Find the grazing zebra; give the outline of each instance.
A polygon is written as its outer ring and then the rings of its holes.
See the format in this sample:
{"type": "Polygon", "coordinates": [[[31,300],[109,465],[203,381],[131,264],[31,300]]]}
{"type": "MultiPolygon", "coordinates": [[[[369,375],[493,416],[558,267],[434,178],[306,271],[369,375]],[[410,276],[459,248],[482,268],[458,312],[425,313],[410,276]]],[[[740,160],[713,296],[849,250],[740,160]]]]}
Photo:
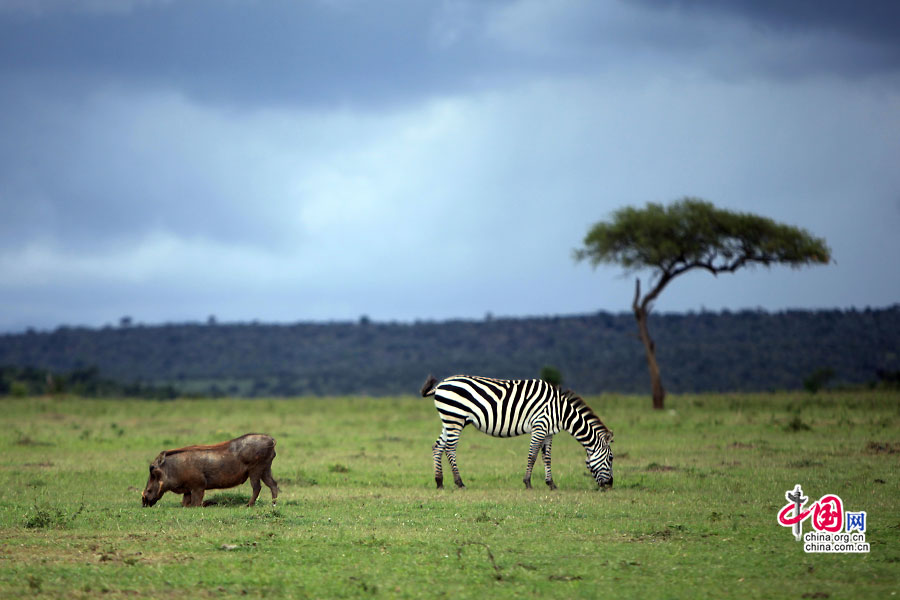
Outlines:
{"type": "Polygon", "coordinates": [[[464,488],[456,463],[456,448],[462,429],[470,423],[486,434],[497,437],[512,437],[531,432],[531,440],[524,480],[526,488],[531,489],[531,477],[538,450],[542,451],[545,467],[545,481],[551,489],[556,489],[551,472],[551,450],[552,436],[563,429],[569,432],[585,447],[587,454],[586,465],[601,488],[613,487],[612,465],[613,455],[609,444],[613,439],[613,434],[578,395],[540,380],[505,380],[476,376],[456,375],[439,382],[430,375],[420,391],[423,398],[432,395],[444,428],[433,446],[434,474],[438,490],[443,487],[442,454],[446,452],[457,487],[464,488]]]}

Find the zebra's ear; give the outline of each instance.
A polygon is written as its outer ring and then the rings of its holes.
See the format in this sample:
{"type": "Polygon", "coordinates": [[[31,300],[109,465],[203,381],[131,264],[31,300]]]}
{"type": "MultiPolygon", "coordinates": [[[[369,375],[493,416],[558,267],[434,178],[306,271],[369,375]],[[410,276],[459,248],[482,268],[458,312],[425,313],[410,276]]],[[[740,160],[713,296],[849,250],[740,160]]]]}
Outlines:
{"type": "Polygon", "coordinates": [[[607,430],[604,434],[605,439],[608,444],[613,442],[614,440],[614,436],[612,431],[611,430],[607,430]]]}

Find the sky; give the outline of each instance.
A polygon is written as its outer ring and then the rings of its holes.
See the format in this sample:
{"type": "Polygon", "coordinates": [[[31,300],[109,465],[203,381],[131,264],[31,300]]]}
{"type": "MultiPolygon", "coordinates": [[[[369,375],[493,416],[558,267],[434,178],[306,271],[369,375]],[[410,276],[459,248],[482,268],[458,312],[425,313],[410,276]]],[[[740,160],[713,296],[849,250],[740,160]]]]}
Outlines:
{"type": "Polygon", "coordinates": [[[220,322],[411,321],[629,311],[636,277],[646,282],[651,272],[626,273],[614,264],[595,268],[572,258],[592,223],[609,219],[615,209],[699,197],[725,209],[760,214],[826,239],[835,260],[827,266],[754,268],[715,277],[703,271],[673,280],[654,305],[659,312],[887,307],[900,301],[900,3],[892,1],[710,0],[382,0],[0,0],[0,332],[118,324],[126,315],[136,323],[220,322]]]}

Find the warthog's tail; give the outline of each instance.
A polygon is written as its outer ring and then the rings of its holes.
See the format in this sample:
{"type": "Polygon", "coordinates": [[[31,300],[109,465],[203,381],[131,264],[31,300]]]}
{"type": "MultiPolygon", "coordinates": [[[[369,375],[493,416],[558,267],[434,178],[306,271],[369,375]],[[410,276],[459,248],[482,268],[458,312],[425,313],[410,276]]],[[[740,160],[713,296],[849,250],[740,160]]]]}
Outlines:
{"type": "Polygon", "coordinates": [[[423,385],[420,392],[423,398],[429,396],[434,395],[435,391],[438,381],[434,376],[430,374],[423,385]]]}

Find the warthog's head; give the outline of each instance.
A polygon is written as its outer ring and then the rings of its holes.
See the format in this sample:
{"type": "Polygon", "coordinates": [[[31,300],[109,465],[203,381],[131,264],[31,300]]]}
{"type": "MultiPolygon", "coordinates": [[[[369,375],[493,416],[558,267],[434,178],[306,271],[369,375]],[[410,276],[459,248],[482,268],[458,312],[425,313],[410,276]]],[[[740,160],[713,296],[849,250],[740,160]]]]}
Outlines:
{"type": "Polygon", "coordinates": [[[163,468],[164,457],[158,457],[149,467],[149,477],[145,489],[142,494],[142,505],[145,507],[153,506],[160,498],[164,494],[165,488],[165,480],[166,474],[163,468]]]}
{"type": "Polygon", "coordinates": [[[606,434],[601,436],[596,446],[587,453],[586,465],[602,490],[612,488],[613,484],[613,473],[612,469],[613,455],[610,444],[612,441],[612,432],[608,430],[606,434]]]}

